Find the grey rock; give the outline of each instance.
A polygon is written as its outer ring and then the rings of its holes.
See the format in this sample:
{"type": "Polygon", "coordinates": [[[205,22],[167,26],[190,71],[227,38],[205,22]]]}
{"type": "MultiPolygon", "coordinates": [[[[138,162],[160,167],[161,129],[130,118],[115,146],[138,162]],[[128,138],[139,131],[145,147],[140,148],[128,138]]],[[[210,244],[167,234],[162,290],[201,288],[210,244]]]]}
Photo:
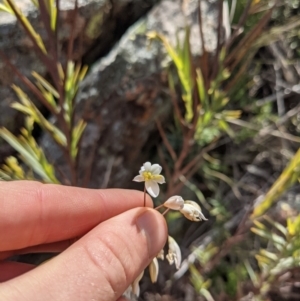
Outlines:
{"type": "MultiPolygon", "coordinates": [[[[174,44],[177,32],[182,38],[186,24],[191,24],[191,41],[193,54],[198,56],[201,52],[197,11],[197,1],[190,1],[187,9],[188,13],[186,19],[182,11],[181,1],[163,1],[150,11],[147,16],[132,26],[121,39],[117,46],[104,58],[95,64],[83,83],[77,99],[78,107],[78,119],[81,115],[89,125],[82,141],[80,173],[82,179],[86,170],[92,165],[91,178],[87,181],[89,187],[141,187],[131,182],[133,177],[143,163],[151,158],[156,150],[152,146],[160,139],[156,129],[155,119],[167,120],[172,114],[171,103],[168,96],[165,66],[169,60],[163,47],[159,42],[148,43],[146,33],[154,30],[164,34],[174,44]],[[104,176],[109,174],[109,180],[104,176]]],[[[203,7],[205,27],[205,41],[207,49],[214,49],[216,42],[216,29],[213,21],[217,12],[209,5],[204,3],[203,7]]]]}

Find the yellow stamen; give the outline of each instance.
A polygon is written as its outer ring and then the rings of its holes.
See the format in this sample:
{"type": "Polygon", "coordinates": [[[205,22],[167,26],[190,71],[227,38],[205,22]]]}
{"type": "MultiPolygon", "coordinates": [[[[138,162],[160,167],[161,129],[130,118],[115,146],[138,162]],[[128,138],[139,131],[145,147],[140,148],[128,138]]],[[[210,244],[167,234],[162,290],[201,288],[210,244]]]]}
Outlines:
{"type": "Polygon", "coordinates": [[[143,176],[146,182],[147,181],[151,180],[156,176],[153,176],[151,172],[147,171],[145,171],[144,173],[143,171],[143,176]]]}

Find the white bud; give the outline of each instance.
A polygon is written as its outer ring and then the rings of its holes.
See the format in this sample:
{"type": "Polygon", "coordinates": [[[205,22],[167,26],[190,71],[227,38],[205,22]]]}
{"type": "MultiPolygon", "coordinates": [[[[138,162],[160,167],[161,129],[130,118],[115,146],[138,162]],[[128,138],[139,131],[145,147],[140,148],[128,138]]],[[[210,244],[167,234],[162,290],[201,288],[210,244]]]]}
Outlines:
{"type": "Polygon", "coordinates": [[[155,257],[162,260],[164,260],[164,249],[163,249],[158,253],[159,254],[155,257]]]}
{"type": "Polygon", "coordinates": [[[168,260],[170,265],[174,263],[175,263],[176,269],[180,269],[179,268],[181,264],[181,252],[179,247],[176,241],[170,236],[168,236],[168,242],[169,248],[168,253],[166,256],[167,260],[168,260]]]}
{"type": "Polygon", "coordinates": [[[158,261],[156,257],[155,256],[149,266],[149,271],[152,284],[156,282],[158,277],[159,269],[158,261]]]}
{"type": "Polygon", "coordinates": [[[144,271],[142,271],[142,272],[135,280],[132,284],[131,286],[132,292],[132,293],[138,297],[140,293],[139,281],[141,280],[144,274],[144,271]]]}
{"type": "Polygon", "coordinates": [[[168,199],[168,200],[163,203],[164,207],[174,210],[178,210],[182,209],[184,205],[184,201],[182,197],[180,196],[173,196],[168,199]]]}
{"type": "Polygon", "coordinates": [[[186,218],[192,221],[196,221],[207,220],[203,214],[200,207],[196,202],[192,201],[184,201],[184,205],[182,209],[180,211],[186,218]]]}

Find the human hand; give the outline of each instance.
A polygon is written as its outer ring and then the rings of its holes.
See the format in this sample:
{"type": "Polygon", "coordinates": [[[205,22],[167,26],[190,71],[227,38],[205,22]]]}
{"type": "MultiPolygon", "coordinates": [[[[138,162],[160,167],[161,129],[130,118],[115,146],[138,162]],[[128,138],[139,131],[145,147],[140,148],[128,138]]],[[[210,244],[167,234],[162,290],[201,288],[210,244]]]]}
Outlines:
{"type": "MultiPolygon", "coordinates": [[[[95,190],[39,183],[28,181],[17,181],[15,182],[0,182],[0,300],[11,301],[48,301],[65,300],[79,301],[90,300],[104,301],[123,300],[120,296],[135,279],[146,267],[152,259],[164,246],[167,236],[167,231],[165,221],[159,213],[149,208],[140,208],[143,202],[143,192],[117,189],[95,190]],[[37,267],[32,265],[5,260],[13,255],[36,252],[63,252],[56,257],[37,267]]],[[[148,207],[153,207],[150,198],[146,200],[148,207]]]]}

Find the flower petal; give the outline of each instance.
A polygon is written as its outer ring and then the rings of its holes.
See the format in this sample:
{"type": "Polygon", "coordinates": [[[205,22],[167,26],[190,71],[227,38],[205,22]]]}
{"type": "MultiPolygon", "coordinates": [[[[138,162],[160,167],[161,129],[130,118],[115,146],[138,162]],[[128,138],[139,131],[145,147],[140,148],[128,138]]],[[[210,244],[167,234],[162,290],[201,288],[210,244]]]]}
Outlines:
{"type": "Polygon", "coordinates": [[[158,275],[159,271],[159,268],[158,261],[156,257],[155,256],[149,266],[149,271],[152,284],[153,283],[157,282],[158,275]]]}
{"type": "Polygon", "coordinates": [[[148,181],[146,181],[145,184],[147,192],[153,197],[157,197],[159,193],[159,187],[156,181],[150,180],[148,181]]]}
{"type": "Polygon", "coordinates": [[[145,181],[144,177],[140,175],[136,176],[135,176],[133,180],[134,181],[138,182],[142,182],[145,181]]]}
{"type": "Polygon", "coordinates": [[[161,173],[162,169],[162,167],[158,164],[153,164],[150,169],[150,171],[153,175],[157,175],[161,173]]]}
{"type": "Polygon", "coordinates": [[[180,209],[180,212],[188,219],[192,221],[196,221],[198,222],[202,220],[207,220],[203,214],[200,207],[196,202],[192,201],[185,201],[182,209],[180,209]]]}
{"type": "Polygon", "coordinates": [[[150,162],[146,162],[144,163],[142,168],[144,168],[144,171],[150,171],[151,169],[151,163],[150,162]]]}
{"type": "Polygon", "coordinates": [[[168,242],[169,248],[168,253],[166,256],[167,260],[168,260],[170,265],[174,263],[175,263],[176,269],[179,269],[181,262],[182,257],[181,256],[181,251],[176,241],[170,236],[168,236],[168,242]]]}
{"type": "Polygon", "coordinates": [[[166,201],[163,203],[164,207],[174,210],[181,210],[184,206],[184,201],[182,197],[176,195],[171,197],[166,201]]]}
{"type": "Polygon", "coordinates": [[[160,175],[155,175],[155,176],[154,180],[158,183],[160,184],[164,184],[165,183],[165,179],[164,176],[160,175]]]}
{"type": "Polygon", "coordinates": [[[132,284],[132,286],[131,284],[133,294],[134,294],[138,297],[140,293],[140,290],[139,283],[143,276],[144,275],[144,271],[142,271],[142,272],[135,280],[132,284]]]}

